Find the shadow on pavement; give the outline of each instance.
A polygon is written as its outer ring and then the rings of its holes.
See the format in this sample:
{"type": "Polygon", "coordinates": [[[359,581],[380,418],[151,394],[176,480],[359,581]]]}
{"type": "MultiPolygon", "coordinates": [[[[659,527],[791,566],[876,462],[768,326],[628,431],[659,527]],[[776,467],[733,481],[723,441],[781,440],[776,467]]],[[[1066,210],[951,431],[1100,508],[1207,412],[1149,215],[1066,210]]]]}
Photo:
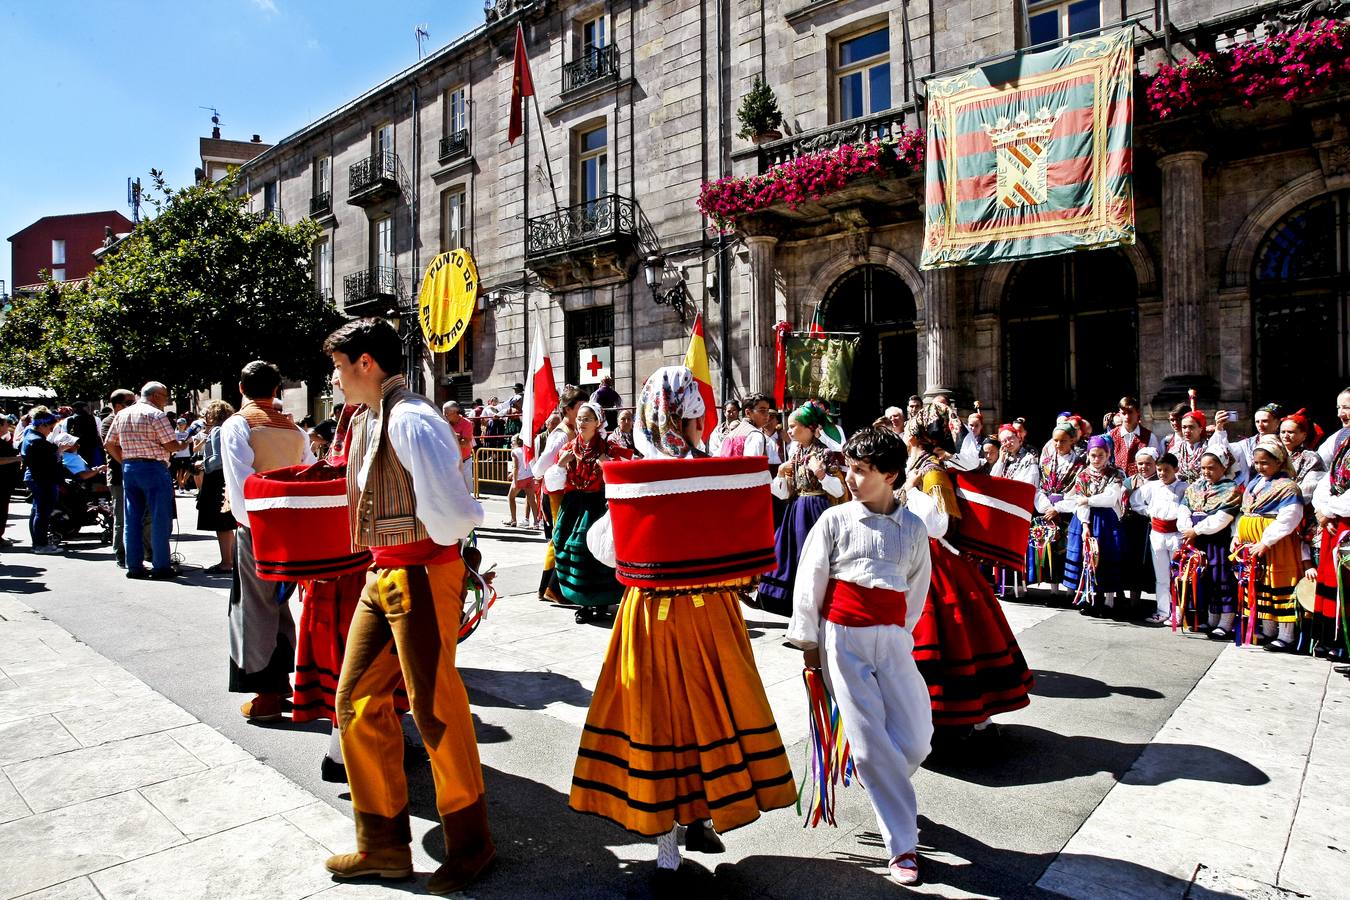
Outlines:
{"type": "Polygon", "coordinates": [[[592,693],[574,678],[556,673],[544,671],[504,671],[461,668],[460,673],[468,691],[471,703],[478,706],[528,710],[542,710],[557,701],[580,708],[589,708],[592,693]]]}
{"type": "Polygon", "coordinates": [[[1031,691],[1032,695],[1054,698],[1077,699],[1104,699],[1114,694],[1149,700],[1164,699],[1164,695],[1156,690],[1142,687],[1109,685],[1104,682],[1094,678],[1049,670],[1035,670],[1035,685],[1031,691]]]}
{"type": "MultiPolygon", "coordinates": [[[[46,584],[38,580],[46,571],[45,567],[41,567],[5,562],[0,564],[0,593],[33,594],[49,591],[46,584]]],[[[13,559],[12,550],[0,559],[13,559]]]]}
{"type": "Polygon", "coordinates": [[[959,780],[991,787],[1054,783],[1107,771],[1118,780],[1129,770],[1131,783],[1153,785],[1184,779],[1248,786],[1266,785],[1270,779],[1263,771],[1240,758],[1214,748],[1191,744],[1157,744],[1125,742],[1084,735],[1063,735],[1032,725],[1002,724],[996,741],[929,757],[923,767],[959,780]],[[1131,769],[1146,748],[1152,748],[1145,766],[1131,769]]]}

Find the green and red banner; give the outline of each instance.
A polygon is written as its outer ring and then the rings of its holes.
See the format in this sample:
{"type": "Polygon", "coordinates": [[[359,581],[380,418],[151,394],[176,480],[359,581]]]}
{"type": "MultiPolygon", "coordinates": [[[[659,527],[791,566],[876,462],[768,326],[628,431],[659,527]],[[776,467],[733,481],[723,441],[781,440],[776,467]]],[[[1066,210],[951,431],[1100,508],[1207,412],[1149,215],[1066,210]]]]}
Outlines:
{"type": "Polygon", "coordinates": [[[1134,76],[1131,30],[1123,29],[1115,33],[1073,41],[1060,47],[984,66],[929,82],[926,166],[926,213],[922,268],[995,263],[1135,242],[1132,190],[1132,92],[1134,76]]]}

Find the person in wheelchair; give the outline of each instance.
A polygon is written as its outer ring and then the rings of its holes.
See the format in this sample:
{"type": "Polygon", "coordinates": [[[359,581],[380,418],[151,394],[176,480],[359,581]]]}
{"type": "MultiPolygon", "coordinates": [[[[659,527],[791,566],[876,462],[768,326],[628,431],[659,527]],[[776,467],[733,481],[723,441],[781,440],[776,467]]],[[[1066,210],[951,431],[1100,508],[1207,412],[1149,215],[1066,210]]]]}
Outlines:
{"type": "Polygon", "coordinates": [[[57,448],[65,476],[58,490],[57,503],[52,525],[53,531],[67,539],[87,525],[106,525],[103,519],[111,520],[110,492],[105,479],[106,465],[91,467],[79,454],[79,441],[75,436],[65,433],[53,435],[52,440],[57,448]]]}

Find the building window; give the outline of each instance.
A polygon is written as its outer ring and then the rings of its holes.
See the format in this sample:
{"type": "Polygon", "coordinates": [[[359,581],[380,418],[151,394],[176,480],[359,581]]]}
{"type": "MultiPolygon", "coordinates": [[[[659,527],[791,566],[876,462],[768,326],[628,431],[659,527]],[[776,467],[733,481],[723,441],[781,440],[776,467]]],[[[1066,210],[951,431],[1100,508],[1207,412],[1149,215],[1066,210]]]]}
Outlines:
{"type": "Polygon", "coordinates": [[[270,181],[264,184],[263,201],[264,209],[264,213],[270,215],[275,214],[278,209],[278,182],[274,181],[270,181]]]}
{"type": "Polygon", "coordinates": [[[1099,29],[1101,25],[1100,0],[1053,0],[1053,2],[1031,2],[1028,6],[1028,31],[1031,45],[1036,45],[1099,29]]]}
{"type": "Polygon", "coordinates": [[[62,282],[66,280],[66,271],[64,267],[54,268],[51,271],[51,280],[54,282],[62,282]]]}
{"type": "Polygon", "coordinates": [[[566,312],[564,318],[564,334],[567,351],[565,366],[565,376],[567,383],[577,385],[598,383],[598,378],[582,370],[582,351],[589,351],[588,360],[608,355],[611,360],[614,341],[614,318],[612,306],[604,306],[566,312]],[[605,352],[596,354],[597,349],[605,352]]]}
{"type": "Polygon", "coordinates": [[[315,197],[331,195],[332,185],[332,160],[330,156],[316,157],[314,164],[314,193],[315,197]]]}
{"type": "Polygon", "coordinates": [[[448,91],[445,96],[445,135],[450,136],[468,130],[467,98],[465,86],[459,86],[448,91]]]}
{"type": "Polygon", "coordinates": [[[387,216],[372,221],[372,249],[371,258],[375,268],[393,271],[395,264],[393,223],[392,217],[387,216]]]}
{"type": "Polygon", "coordinates": [[[51,243],[52,245],[52,254],[51,261],[54,266],[63,265],[66,263],[66,242],[62,239],[53,239],[51,243]]]}
{"type": "Polygon", "coordinates": [[[373,152],[382,159],[386,153],[392,153],[394,149],[394,128],[392,123],[387,123],[374,130],[372,138],[373,142],[373,152]]]}
{"type": "Polygon", "coordinates": [[[582,23],[580,31],[581,45],[581,56],[596,56],[599,51],[608,46],[606,20],[605,15],[601,15],[582,23]]]}
{"type": "Polygon", "coordinates": [[[576,184],[577,188],[577,202],[583,203],[591,202],[608,193],[607,160],[607,127],[602,126],[595,129],[582,132],[578,135],[576,184]]]}
{"type": "Polygon", "coordinates": [[[465,247],[467,243],[466,225],[467,221],[466,194],[462,187],[454,187],[442,193],[442,235],[441,248],[443,252],[465,247]]]}
{"type": "Polygon", "coordinates": [[[889,28],[883,27],[869,32],[840,40],[836,43],[834,58],[837,120],[846,120],[884,111],[891,107],[890,61],[889,28]]]}
{"type": "Polygon", "coordinates": [[[331,299],[333,296],[332,243],[330,239],[324,238],[316,242],[314,252],[315,271],[314,276],[316,286],[322,296],[331,299]]]}
{"type": "Polygon", "coordinates": [[[445,374],[450,375],[469,373],[473,370],[473,349],[474,327],[473,321],[471,317],[460,340],[453,348],[442,355],[445,367],[445,374]]]}

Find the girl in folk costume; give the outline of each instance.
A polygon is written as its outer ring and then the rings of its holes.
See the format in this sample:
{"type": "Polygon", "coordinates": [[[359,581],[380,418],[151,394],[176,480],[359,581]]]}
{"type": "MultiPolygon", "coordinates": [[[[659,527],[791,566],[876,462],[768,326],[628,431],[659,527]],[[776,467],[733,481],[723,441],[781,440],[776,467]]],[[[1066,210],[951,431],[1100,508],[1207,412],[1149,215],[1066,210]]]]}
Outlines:
{"type": "Polygon", "coordinates": [[[1318,582],[1312,629],[1315,655],[1342,662],[1347,658],[1346,635],[1346,598],[1342,596],[1342,545],[1350,531],[1350,431],[1344,429],[1331,455],[1331,464],[1327,476],[1318,483],[1313,496],[1313,504],[1321,536],[1321,548],[1318,563],[1318,582]]]}
{"type": "MultiPolygon", "coordinates": [[[[1264,562],[1264,571],[1256,585],[1256,613],[1263,634],[1267,639],[1266,650],[1279,651],[1294,649],[1294,631],[1297,620],[1297,606],[1293,593],[1298,582],[1307,572],[1316,577],[1307,547],[1302,539],[1303,501],[1289,463],[1288,452],[1278,438],[1267,434],[1258,441],[1251,456],[1257,475],[1247,484],[1242,501],[1242,511],[1232,549],[1236,552],[1243,548],[1254,558],[1264,562]]],[[[1239,585],[1245,597],[1247,586],[1239,585]]]]}
{"type": "Polygon", "coordinates": [[[930,539],[931,585],[919,620],[914,629],[914,657],[928,687],[935,726],[985,728],[991,716],[1027,706],[1034,679],[989,583],[984,579],[975,563],[959,554],[949,541],[960,528],[961,518],[951,480],[941,466],[935,453],[952,449],[952,438],[942,411],[927,405],[905,424],[905,437],[909,452],[902,498],[908,509],[923,520],[930,539]]]}
{"type": "Polygon", "coordinates": [[[1123,543],[1120,522],[1124,483],[1121,472],[1110,464],[1110,443],[1105,437],[1097,436],[1090,440],[1086,466],[1079,471],[1068,494],[1056,504],[1056,509],[1069,517],[1063,587],[1081,595],[1084,602],[1080,610],[1084,615],[1105,616],[1115,604],[1115,595],[1122,582],[1123,543]],[[1095,561],[1088,556],[1089,546],[1095,561]]]}
{"type": "Polygon", "coordinates": [[[1231,640],[1235,616],[1236,586],[1232,564],[1229,558],[1230,536],[1233,522],[1241,507],[1242,491],[1227,473],[1232,460],[1224,448],[1216,447],[1202,454],[1200,469],[1202,478],[1188,484],[1177,513],[1182,545],[1194,547],[1205,555],[1205,562],[1199,573],[1194,593],[1197,630],[1208,633],[1215,640],[1231,640]]]}
{"type": "Polygon", "coordinates": [[[1028,580],[1032,578],[1031,572],[1048,582],[1053,595],[1057,596],[1061,590],[1061,584],[1055,577],[1056,572],[1063,573],[1067,546],[1067,517],[1060,515],[1055,505],[1063,500],[1075,484],[1077,476],[1085,464],[1084,456],[1076,447],[1078,430],[1071,418],[1061,416],[1052,432],[1052,437],[1041,454],[1039,484],[1035,500],[1036,513],[1044,520],[1038,525],[1042,529],[1039,539],[1034,529],[1029,541],[1028,580]],[[1054,539],[1050,539],[1048,530],[1054,530],[1054,539]],[[1044,545],[1038,547],[1038,539],[1044,545]]]}
{"type": "Polygon", "coordinates": [[[577,387],[565,388],[560,400],[558,412],[548,420],[557,422],[548,432],[543,444],[532,464],[532,475],[541,487],[540,509],[545,518],[545,533],[550,539],[546,552],[538,595],[541,600],[557,602],[562,598],[555,579],[555,546],[553,529],[563,498],[563,490],[547,487],[545,473],[556,464],[558,455],[563,445],[576,436],[575,422],[580,406],[586,399],[586,394],[577,387]]]}
{"type": "Polygon", "coordinates": [[[757,596],[761,608],[780,615],[791,616],[794,579],[801,550],[811,529],[824,511],[831,506],[831,501],[845,495],[839,453],[823,442],[824,429],[831,423],[823,407],[815,403],[806,403],[789,416],[789,430],[792,440],[788,461],[781,464],[772,485],[773,495],[789,501],[776,536],[776,570],[761,580],[757,596]]]}
{"type": "MultiPolygon", "coordinates": [[[[1040,482],[1041,471],[1037,457],[1024,446],[1024,433],[1017,424],[1001,424],[997,431],[999,455],[988,471],[991,476],[1019,480],[1037,487],[1040,482]]],[[[1013,572],[1013,594],[1019,599],[1025,595],[1029,578],[1025,578],[1013,572]]],[[[1029,576],[1034,569],[1029,565],[1027,571],[1029,576]]],[[[1029,554],[1028,563],[1035,562],[1029,554]]]]}
{"type": "Polygon", "coordinates": [[[1182,500],[1188,485],[1178,477],[1177,459],[1171,452],[1163,454],[1155,464],[1151,463],[1151,449],[1144,449],[1138,455],[1140,468],[1149,465],[1156,470],[1157,476],[1146,481],[1130,493],[1129,502],[1132,510],[1144,517],[1149,527],[1148,536],[1154,582],[1152,586],[1155,596],[1154,608],[1146,620],[1147,624],[1160,625],[1168,621],[1171,610],[1171,561],[1181,542],[1178,522],[1182,500]]]}
{"type": "Polygon", "coordinates": [[[604,412],[596,403],[588,401],[581,404],[576,416],[577,436],[560,447],[555,466],[545,474],[546,486],[550,491],[563,491],[563,498],[556,515],[553,532],[556,582],[563,601],[580,607],[575,619],[578,623],[596,618],[604,608],[617,603],[622,595],[622,589],[615,577],[613,568],[597,560],[587,547],[586,538],[589,528],[607,512],[601,463],[610,459],[609,446],[599,431],[604,412]]]}
{"type": "Polygon", "coordinates": [[[613,530],[608,516],[592,530],[588,542],[597,556],[619,567],[621,577],[628,583],[583,731],[569,801],[573,809],[602,816],[635,833],[658,838],[657,867],[667,875],[680,866],[679,837],[684,834],[686,850],[723,850],[718,834],[754,821],[762,812],[795,804],[794,779],[758,672],[740,609],[740,596],[772,562],[768,472],[752,460],[709,459],[700,451],[705,409],[694,375],[681,365],[656,370],[640,392],[636,441],[643,461],[608,463],[610,474],[607,488],[617,511],[621,500],[632,501],[627,526],[613,530]],[[686,518],[638,517],[638,503],[666,504],[677,493],[686,518]],[[749,487],[764,493],[746,500],[735,490],[749,487]],[[710,548],[723,557],[708,559],[710,548]]]}
{"type": "Polygon", "coordinates": [[[1320,530],[1317,526],[1313,506],[1313,499],[1317,486],[1326,476],[1327,469],[1315,448],[1321,443],[1323,430],[1308,418],[1305,410],[1301,409],[1281,419],[1278,435],[1289,454],[1290,467],[1304,503],[1304,518],[1300,528],[1300,535],[1310,548],[1313,567],[1318,565],[1321,540],[1320,530]]]}
{"type": "Polygon", "coordinates": [[[1197,482],[1203,477],[1201,473],[1201,458],[1207,449],[1206,430],[1208,423],[1205,414],[1198,410],[1187,410],[1180,419],[1179,431],[1169,443],[1169,451],[1177,458],[1178,478],[1189,484],[1197,482]]]}

